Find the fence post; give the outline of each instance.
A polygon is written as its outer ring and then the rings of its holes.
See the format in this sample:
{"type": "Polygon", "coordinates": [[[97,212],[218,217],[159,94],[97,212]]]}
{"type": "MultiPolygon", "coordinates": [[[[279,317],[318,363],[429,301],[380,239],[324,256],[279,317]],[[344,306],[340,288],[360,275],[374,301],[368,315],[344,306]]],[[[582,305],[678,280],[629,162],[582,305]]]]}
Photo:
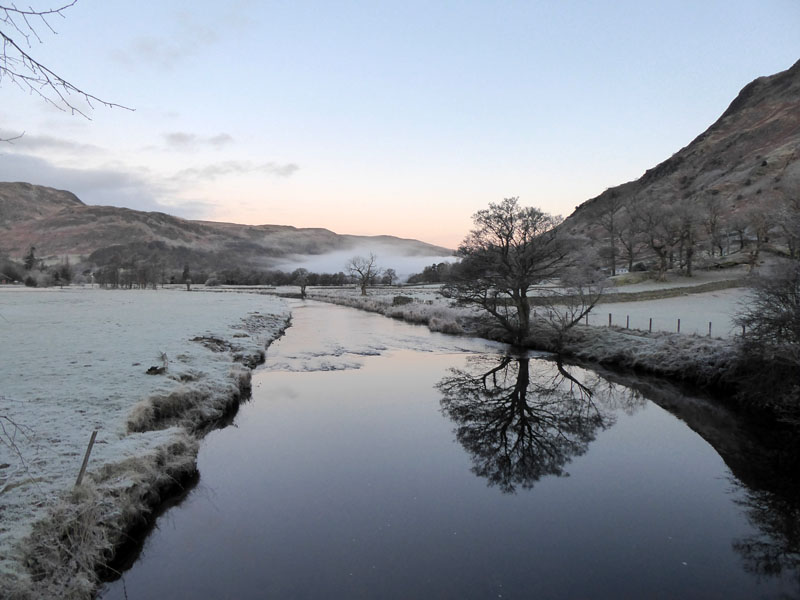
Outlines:
{"type": "Polygon", "coordinates": [[[586,313],[585,318],[585,323],[588,327],[589,323],[589,317],[588,313],[586,313]]]}
{"type": "Polygon", "coordinates": [[[649,332],[652,333],[652,318],[653,317],[649,318],[649,332]]]}
{"type": "Polygon", "coordinates": [[[680,318],[678,318],[677,323],[677,333],[680,333],[680,318]]]}
{"type": "Polygon", "coordinates": [[[94,430],[92,434],[87,448],[79,474],[76,481],[75,486],[76,487],[80,486],[88,464],[90,454],[94,444],[98,431],[94,430]]]}
{"type": "Polygon", "coordinates": [[[708,331],[708,335],[710,338],[712,331],[712,323],[710,320],[709,325],[708,331]]]}
{"type": "Polygon", "coordinates": [[[609,313],[608,318],[608,326],[611,327],[612,323],[612,315],[613,314],[609,313]]]}
{"type": "Polygon", "coordinates": [[[626,329],[630,328],[629,327],[629,319],[630,321],[629,315],[626,315],[626,329]]]}

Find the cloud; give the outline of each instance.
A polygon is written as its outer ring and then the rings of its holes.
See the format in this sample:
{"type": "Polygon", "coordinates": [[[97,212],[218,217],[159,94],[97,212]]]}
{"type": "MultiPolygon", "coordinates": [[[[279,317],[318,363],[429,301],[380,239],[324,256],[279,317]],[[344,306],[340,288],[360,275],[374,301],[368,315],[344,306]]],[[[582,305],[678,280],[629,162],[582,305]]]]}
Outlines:
{"type": "Polygon", "coordinates": [[[197,136],[193,134],[182,132],[172,132],[170,133],[165,133],[164,138],[169,146],[185,147],[185,146],[194,144],[197,138],[197,136]]]}
{"type": "Polygon", "coordinates": [[[175,149],[179,149],[183,151],[196,148],[202,146],[211,146],[215,148],[220,148],[228,144],[233,143],[234,139],[230,134],[222,132],[216,135],[208,137],[201,136],[191,133],[177,131],[179,132],[170,132],[163,134],[164,139],[169,147],[175,149]]]}
{"type": "Polygon", "coordinates": [[[194,180],[198,179],[213,180],[226,175],[257,173],[278,177],[289,177],[300,168],[294,163],[279,164],[272,162],[258,164],[247,161],[226,161],[199,168],[184,169],[174,175],[173,180],[194,180]]]}
{"type": "Polygon", "coordinates": [[[171,69],[175,67],[185,59],[198,53],[204,48],[216,44],[219,40],[219,35],[215,29],[199,22],[193,13],[180,13],[175,20],[175,26],[168,36],[145,35],[134,39],[126,49],[114,51],[112,57],[125,65],[144,64],[149,66],[156,65],[164,69],[171,69]]]}
{"type": "Polygon", "coordinates": [[[226,133],[221,133],[208,139],[208,143],[216,147],[221,147],[228,144],[233,142],[234,140],[232,136],[226,133]]]}
{"type": "Polygon", "coordinates": [[[72,153],[99,153],[103,151],[100,147],[90,144],[84,144],[65,139],[52,136],[25,134],[11,142],[16,150],[51,151],[68,151],[72,153]]]}
{"type": "Polygon", "coordinates": [[[158,199],[172,196],[169,186],[159,181],[144,169],[138,171],[116,166],[110,166],[88,169],[80,169],[60,167],[42,158],[24,154],[0,153],[0,181],[22,181],[72,191],[86,204],[119,206],[138,210],[164,212],[186,218],[200,218],[208,215],[211,211],[211,205],[200,201],[185,201],[172,205],[166,205],[158,199]]]}

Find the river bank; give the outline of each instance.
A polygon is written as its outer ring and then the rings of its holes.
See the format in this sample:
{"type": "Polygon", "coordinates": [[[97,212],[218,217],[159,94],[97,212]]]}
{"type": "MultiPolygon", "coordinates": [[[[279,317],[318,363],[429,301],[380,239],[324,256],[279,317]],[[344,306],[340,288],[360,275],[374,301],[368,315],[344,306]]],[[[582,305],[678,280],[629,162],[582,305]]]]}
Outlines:
{"type": "MultiPolygon", "coordinates": [[[[737,336],[717,337],[706,335],[639,330],[616,326],[577,325],[565,332],[540,313],[532,319],[531,333],[522,345],[528,349],[560,353],[564,356],[587,362],[665,378],[711,392],[730,408],[746,411],[759,420],[795,426],[794,408],[783,403],[750,402],[743,392],[758,373],[741,357],[737,336]]],[[[509,335],[496,322],[473,307],[452,306],[444,299],[420,301],[395,301],[391,295],[362,296],[355,294],[312,292],[309,298],[379,313],[385,316],[427,326],[432,330],[451,334],[475,336],[498,341],[510,342],[509,335]]],[[[697,294],[692,297],[686,312],[696,311],[700,302],[697,294]]],[[[732,307],[736,303],[729,297],[725,297],[732,307]]],[[[714,302],[713,296],[704,301],[714,302]]]]}
{"type": "MultiPolygon", "coordinates": [[[[763,554],[749,551],[754,539],[766,553],[783,547],[781,522],[792,509],[763,508],[794,497],[775,494],[750,504],[750,493],[731,473],[765,472],[753,448],[747,420],[663,380],[558,362],[544,353],[522,352],[510,357],[508,346],[465,336],[443,335],[378,315],[312,301],[292,301],[293,327],[270,349],[265,366],[253,375],[253,400],[242,407],[232,427],[215,431],[201,442],[199,486],[155,526],[133,567],[103,589],[102,600],[141,598],[460,597],[527,597],[533,588],[538,598],[651,596],[748,598],[789,595],[797,568],[792,559],[764,577],[749,569],[763,554]],[[762,530],[750,517],[766,513],[770,519],[762,530]]],[[[762,476],[758,489],[774,489],[762,476]]]]}
{"type": "Polygon", "coordinates": [[[264,349],[286,329],[290,315],[285,303],[278,298],[244,294],[222,296],[169,290],[147,291],[111,291],[92,289],[36,290],[0,287],[0,311],[4,325],[4,357],[0,371],[0,598],[91,598],[97,587],[96,571],[107,563],[130,529],[140,524],[158,503],[195,472],[198,441],[207,426],[235,407],[249,392],[251,369],[264,359],[264,349]],[[75,483],[92,430],[98,432],[84,480],[79,487],[75,483]]]}

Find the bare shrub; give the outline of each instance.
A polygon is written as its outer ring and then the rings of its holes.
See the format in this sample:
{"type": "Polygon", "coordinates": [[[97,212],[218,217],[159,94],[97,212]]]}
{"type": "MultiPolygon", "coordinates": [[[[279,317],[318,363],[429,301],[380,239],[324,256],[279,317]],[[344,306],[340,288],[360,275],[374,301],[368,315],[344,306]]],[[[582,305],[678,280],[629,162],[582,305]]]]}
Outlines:
{"type": "Polygon", "coordinates": [[[800,370],[800,262],[792,261],[766,273],[754,276],[751,281],[753,291],[752,298],[735,319],[736,323],[742,327],[744,332],[739,341],[740,358],[737,370],[740,386],[739,398],[750,407],[770,410],[781,419],[796,424],[800,424],[800,380],[797,375],[800,370]]]}

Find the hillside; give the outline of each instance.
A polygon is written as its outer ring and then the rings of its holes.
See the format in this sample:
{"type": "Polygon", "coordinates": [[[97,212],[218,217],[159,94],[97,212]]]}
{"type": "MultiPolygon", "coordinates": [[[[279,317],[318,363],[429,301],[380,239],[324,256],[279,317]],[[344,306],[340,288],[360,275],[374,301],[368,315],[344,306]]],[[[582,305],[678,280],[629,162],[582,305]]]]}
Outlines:
{"type": "Polygon", "coordinates": [[[99,266],[121,261],[134,262],[138,260],[158,261],[176,269],[188,261],[197,267],[209,269],[242,266],[269,268],[279,259],[297,255],[318,255],[338,251],[378,248],[406,256],[445,256],[451,254],[451,250],[415,240],[386,236],[365,236],[341,235],[325,229],[270,225],[248,225],[188,220],[157,212],[144,212],[118,207],[85,205],[71,193],[25,183],[0,183],[0,252],[16,258],[21,257],[34,245],[38,257],[82,256],[99,266]]]}
{"type": "Polygon", "coordinates": [[[610,217],[615,217],[615,235],[625,234],[622,230],[638,219],[640,229],[660,227],[655,243],[674,248],[682,240],[706,240],[709,247],[716,245],[718,253],[729,249],[731,237],[742,243],[754,240],[764,243],[777,236],[792,252],[800,240],[800,74],[799,61],[789,69],[771,76],[761,77],[746,85],[715,123],[671,157],[643,174],[639,179],[609,189],[580,205],[566,221],[565,226],[575,232],[598,238],[609,235],[610,217]],[[695,221],[694,230],[669,231],[670,221],[695,221]]]}
{"type": "Polygon", "coordinates": [[[85,206],[75,195],[69,192],[25,183],[0,183],[0,229],[7,230],[12,228],[17,224],[29,220],[45,218],[66,209],[67,210],[85,206]]]}

